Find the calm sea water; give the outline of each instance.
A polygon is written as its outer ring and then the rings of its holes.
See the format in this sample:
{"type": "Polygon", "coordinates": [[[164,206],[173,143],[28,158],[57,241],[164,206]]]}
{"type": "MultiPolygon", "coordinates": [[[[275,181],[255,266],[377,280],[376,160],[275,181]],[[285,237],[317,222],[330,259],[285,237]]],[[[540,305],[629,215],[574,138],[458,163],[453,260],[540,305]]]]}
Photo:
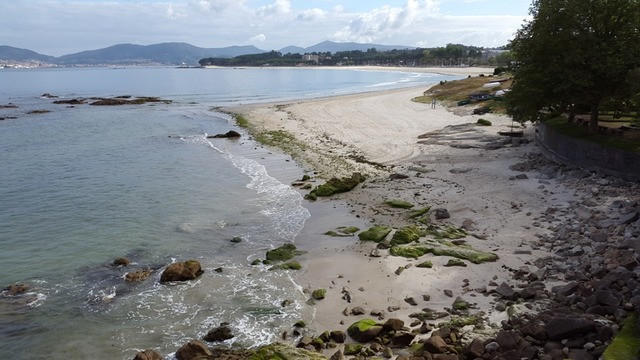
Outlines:
{"type": "Polygon", "coordinates": [[[292,273],[268,271],[266,266],[249,266],[251,260],[264,257],[264,251],[286,242],[294,242],[311,215],[300,193],[286,185],[304,173],[283,155],[275,155],[249,141],[208,140],[205,135],[225,132],[234,128],[230,117],[213,111],[213,107],[244,103],[306,98],[433,83],[450,77],[426,74],[315,69],[247,69],[97,68],[89,69],[0,70],[0,105],[14,104],[19,107],[0,109],[0,118],[15,117],[0,122],[0,288],[15,283],[28,283],[32,290],[18,297],[0,296],[0,359],[89,359],[131,359],[138,349],[155,348],[168,355],[189,339],[198,338],[222,322],[229,322],[237,336],[226,344],[234,346],[253,346],[273,341],[299,319],[311,317],[303,295],[292,273]],[[131,285],[123,281],[124,274],[134,268],[162,269],[167,264],[194,258],[202,263],[206,273],[197,281],[176,285],[159,285],[159,270],[149,280],[131,285]],[[55,105],[41,94],[46,92],[64,98],[119,95],[156,96],[174,101],[170,104],[107,107],[55,105]],[[115,268],[108,264],[123,255],[135,262],[129,268],[115,268]],[[51,111],[39,114],[27,114],[34,109],[51,111]],[[243,238],[241,243],[229,242],[234,236],[243,238]],[[283,300],[292,300],[292,305],[282,308],[283,300]]]}

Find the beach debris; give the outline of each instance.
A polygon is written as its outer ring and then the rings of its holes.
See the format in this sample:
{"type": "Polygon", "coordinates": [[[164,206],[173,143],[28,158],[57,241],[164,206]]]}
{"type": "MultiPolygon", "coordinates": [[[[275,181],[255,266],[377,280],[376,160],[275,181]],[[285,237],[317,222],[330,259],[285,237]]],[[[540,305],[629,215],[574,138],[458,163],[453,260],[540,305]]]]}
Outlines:
{"type": "Polygon", "coordinates": [[[160,282],[164,283],[176,281],[186,281],[195,279],[204,273],[201,267],[201,263],[196,260],[190,260],[183,262],[179,262],[170,264],[163,272],[161,276],[160,282]]]}
{"type": "Polygon", "coordinates": [[[362,241],[370,241],[374,242],[379,243],[385,239],[389,234],[392,230],[390,227],[379,225],[371,227],[367,230],[362,232],[358,235],[361,242],[362,241]]]}

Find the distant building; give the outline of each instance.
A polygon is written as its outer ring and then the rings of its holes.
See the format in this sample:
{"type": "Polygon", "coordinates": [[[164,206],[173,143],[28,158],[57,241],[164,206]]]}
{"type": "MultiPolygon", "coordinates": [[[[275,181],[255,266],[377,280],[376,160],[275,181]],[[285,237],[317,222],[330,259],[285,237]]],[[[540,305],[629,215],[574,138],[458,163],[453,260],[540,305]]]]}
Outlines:
{"type": "Polygon", "coordinates": [[[309,62],[307,61],[312,61],[316,63],[318,63],[320,59],[320,56],[318,55],[305,54],[304,56],[303,54],[303,60],[309,62]]]}

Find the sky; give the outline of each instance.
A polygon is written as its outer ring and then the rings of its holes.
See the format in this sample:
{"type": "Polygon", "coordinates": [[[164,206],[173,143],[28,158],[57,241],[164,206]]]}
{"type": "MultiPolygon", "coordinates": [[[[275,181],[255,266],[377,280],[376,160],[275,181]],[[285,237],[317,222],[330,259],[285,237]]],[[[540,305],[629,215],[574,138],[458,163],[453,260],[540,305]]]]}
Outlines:
{"type": "Polygon", "coordinates": [[[166,42],[183,42],[206,48],[215,48],[236,45],[253,45],[264,50],[277,50],[290,45],[308,47],[323,41],[352,42],[423,47],[444,46],[451,43],[488,47],[504,46],[529,17],[528,12],[532,0],[172,0],[0,0],[0,44],[23,48],[49,55],[57,56],[124,43],[144,45],[166,42]]]}

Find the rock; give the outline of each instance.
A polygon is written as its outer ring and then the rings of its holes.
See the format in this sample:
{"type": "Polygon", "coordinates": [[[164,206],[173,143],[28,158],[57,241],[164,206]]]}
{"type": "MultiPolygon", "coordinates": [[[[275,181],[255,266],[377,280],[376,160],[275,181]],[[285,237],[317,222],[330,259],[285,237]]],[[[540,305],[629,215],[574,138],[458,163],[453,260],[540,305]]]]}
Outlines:
{"type": "Polygon", "coordinates": [[[404,321],[401,320],[396,318],[391,318],[387,320],[383,326],[384,330],[388,332],[389,331],[397,331],[401,330],[404,326],[404,321]]]}
{"type": "Polygon", "coordinates": [[[597,230],[593,232],[590,237],[591,239],[592,240],[596,242],[606,242],[608,238],[608,234],[605,232],[601,230],[597,230]]]}
{"type": "Polygon", "coordinates": [[[389,359],[393,357],[394,355],[393,350],[391,348],[387,347],[383,350],[382,355],[383,357],[389,359]]]}
{"type": "Polygon", "coordinates": [[[389,176],[389,180],[401,180],[409,178],[409,176],[404,174],[394,173],[389,176]]]}
{"type": "Polygon", "coordinates": [[[485,353],[485,349],[484,342],[480,339],[476,338],[470,343],[465,347],[463,352],[466,357],[472,359],[481,358],[484,353],[485,353]]]}
{"type": "Polygon", "coordinates": [[[365,314],[366,312],[364,308],[358,306],[353,308],[350,313],[356,316],[365,314]]]}
{"type": "Polygon", "coordinates": [[[115,259],[112,264],[115,266],[127,266],[131,263],[129,259],[125,257],[121,257],[115,259]]]}
{"type": "Polygon", "coordinates": [[[631,212],[622,216],[620,220],[621,223],[625,225],[628,225],[636,221],[640,218],[640,213],[636,211],[632,211],[634,212],[631,212]]]}
{"type": "Polygon", "coordinates": [[[196,340],[191,340],[186,344],[181,347],[176,351],[175,356],[177,360],[191,360],[195,359],[199,357],[207,356],[211,356],[213,354],[202,341],[196,340]]]}
{"type": "Polygon", "coordinates": [[[392,230],[391,228],[384,226],[374,226],[369,229],[360,233],[358,236],[361,241],[370,241],[378,243],[382,242],[388,235],[392,230]]]}
{"type": "Polygon", "coordinates": [[[502,282],[494,291],[497,293],[502,297],[508,300],[516,300],[518,296],[516,292],[505,282],[502,282]]]}
{"type": "Polygon", "coordinates": [[[443,208],[438,208],[436,209],[435,210],[435,219],[438,220],[446,219],[450,218],[450,215],[447,209],[443,208]]]}
{"type": "Polygon", "coordinates": [[[448,350],[448,346],[443,338],[438,335],[434,335],[428,339],[423,342],[424,350],[434,354],[441,354],[448,350]]]}
{"type": "Polygon", "coordinates": [[[524,180],[528,179],[528,176],[525,174],[519,174],[515,176],[515,179],[520,180],[524,180]]]}
{"type": "Polygon", "coordinates": [[[312,298],[316,300],[320,300],[324,299],[326,294],[326,290],[324,289],[317,289],[312,292],[312,298]]]}
{"type": "Polygon", "coordinates": [[[449,259],[447,263],[444,265],[442,266],[449,267],[467,267],[467,265],[463,260],[455,258],[451,258],[453,259],[449,259]]]}
{"type": "Polygon", "coordinates": [[[419,305],[418,304],[414,297],[408,297],[403,300],[410,305],[415,306],[419,305]]]}
{"type": "Polygon", "coordinates": [[[461,227],[462,228],[465,230],[470,232],[478,230],[477,229],[476,224],[473,220],[469,219],[464,219],[461,227]]]}
{"type": "Polygon", "coordinates": [[[339,350],[330,357],[330,360],[342,360],[346,359],[342,351],[340,350],[339,350]]]}
{"type": "Polygon", "coordinates": [[[238,236],[234,237],[230,240],[230,242],[235,243],[239,243],[243,241],[244,240],[240,237],[236,237],[238,236]]]}
{"type": "Polygon", "coordinates": [[[344,343],[346,339],[346,333],[343,331],[338,331],[340,330],[336,331],[331,331],[330,333],[330,337],[334,342],[339,343],[344,343]]]}
{"type": "Polygon", "coordinates": [[[207,333],[203,339],[208,342],[219,342],[231,339],[235,336],[232,333],[231,328],[226,324],[224,324],[219,327],[211,330],[207,333]]]}
{"type": "Polygon", "coordinates": [[[445,295],[449,297],[453,297],[453,292],[450,290],[446,289],[443,291],[445,295]]]}
{"type": "Polygon", "coordinates": [[[237,138],[241,137],[241,134],[235,131],[231,130],[226,133],[222,134],[210,135],[206,137],[208,138],[237,138]]]}
{"type": "Polygon", "coordinates": [[[336,178],[332,178],[324,184],[317,187],[308,194],[310,199],[314,197],[326,197],[330,196],[334,194],[346,192],[350,191],[358,185],[367,179],[360,173],[356,172],[350,177],[336,178]]]}
{"type": "Polygon", "coordinates": [[[204,273],[199,262],[195,260],[189,260],[189,261],[170,264],[163,272],[161,276],[160,282],[163,283],[175,281],[186,281],[195,279],[204,273]]]}
{"type": "Polygon", "coordinates": [[[600,290],[595,293],[598,304],[605,306],[618,306],[620,303],[620,299],[614,295],[612,291],[604,290],[600,290]]]}
{"type": "Polygon", "coordinates": [[[290,260],[296,256],[304,254],[304,251],[298,251],[295,245],[290,243],[286,243],[275,249],[270,250],[266,252],[266,259],[272,261],[283,261],[290,260]]]}
{"type": "Polygon", "coordinates": [[[383,329],[383,327],[377,324],[374,320],[370,319],[363,319],[354,323],[348,328],[347,332],[351,338],[358,342],[365,343],[371,341],[381,333],[383,329]]]}
{"type": "Polygon", "coordinates": [[[518,348],[518,344],[521,338],[515,331],[500,331],[496,336],[495,340],[503,351],[514,350],[518,348]]]}
{"type": "Polygon", "coordinates": [[[292,360],[296,359],[313,360],[326,360],[326,357],[314,351],[309,351],[305,349],[299,349],[280,343],[271,343],[273,344],[266,345],[257,349],[254,354],[249,357],[243,357],[240,359],[287,359],[292,360]]]}
{"type": "Polygon", "coordinates": [[[546,329],[547,334],[551,340],[561,340],[570,337],[583,334],[595,330],[595,321],[582,318],[573,317],[569,318],[565,317],[555,317],[546,324],[546,329]]]}
{"type": "Polygon", "coordinates": [[[357,355],[361,351],[363,346],[360,344],[352,343],[348,343],[350,344],[345,344],[344,349],[344,355],[348,355],[346,356],[353,355],[357,355]]]}
{"type": "Polygon", "coordinates": [[[559,296],[561,296],[565,297],[575,293],[578,289],[580,285],[576,282],[572,282],[565,285],[559,286],[555,286],[552,288],[552,292],[559,296]]]}
{"type": "Polygon", "coordinates": [[[26,292],[30,289],[30,285],[20,284],[13,284],[3,289],[7,295],[12,296],[22,294],[26,292]]]}
{"type": "Polygon", "coordinates": [[[146,280],[150,275],[151,275],[152,271],[151,269],[139,269],[131,272],[126,273],[125,277],[125,281],[130,282],[138,282],[146,280]]]}
{"type": "Polygon", "coordinates": [[[452,174],[462,174],[467,173],[473,170],[472,168],[454,168],[449,170],[449,172],[452,174]]]}
{"type": "Polygon", "coordinates": [[[395,333],[391,340],[392,344],[397,347],[407,347],[412,343],[416,336],[416,334],[405,332],[399,332],[395,333]]]}
{"type": "Polygon", "coordinates": [[[164,360],[164,358],[161,354],[154,350],[150,349],[148,350],[142,351],[137,353],[133,360],[164,360]]]}

